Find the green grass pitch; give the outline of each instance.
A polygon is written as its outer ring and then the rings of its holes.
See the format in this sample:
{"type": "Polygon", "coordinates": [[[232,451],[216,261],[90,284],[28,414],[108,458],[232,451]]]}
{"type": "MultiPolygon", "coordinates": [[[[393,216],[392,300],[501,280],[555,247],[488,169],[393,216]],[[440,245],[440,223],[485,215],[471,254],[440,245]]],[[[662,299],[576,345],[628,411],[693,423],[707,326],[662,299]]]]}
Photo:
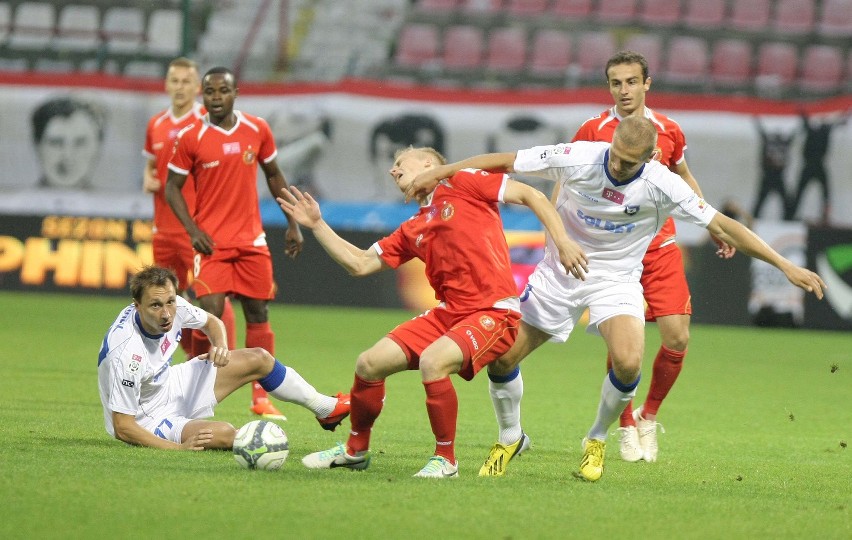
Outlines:
{"type": "MultiPolygon", "coordinates": [[[[388,379],[385,408],[374,429],[372,466],[365,472],[305,470],[300,457],[344,440],[348,421],[334,433],[322,431],[308,411],[286,403],[282,407],[289,420],[281,424],[290,437],[291,457],[279,472],[245,471],[226,452],[168,452],[125,446],[104,433],[96,379],[96,356],[105,330],[126,301],[121,298],[0,292],[0,538],[469,538],[496,539],[561,538],[852,538],[852,407],[852,338],[848,333],[695,326],[682,376],[658,415],[667,432],[661,434],[659,462],[628,464],[618,458],[617,436],[610,435],[604,478],[595,484],[581,483],[570,476],[581,458],[580,441],[594,416],[604,371],[603,341],[578,329],[567,344],[547,344],[525,361],[524,427],[532,440],[532,450],[512,463],[504,479],[477,478],[477,472],[497,434],[484,373],[468,384],[455,376],[460,405],[457,449],[461,478],[449,482],[410,478],[430,457],[434,444],[425,411],[423,389],[417,373],[403,373],[388,379]]],[[[286,306],[273,305],[269,315],[277,336],[277,356],[327,394],[350,388],[355,356],[411,314],[407,312],[286,306]]],[[[250,420],[247,387],[222,402],[215,417],[239,426],[250,420]]],[[[658,340],[657,328],[648,324],[644,378],[637,395],[643,401],[658,340]]]]}

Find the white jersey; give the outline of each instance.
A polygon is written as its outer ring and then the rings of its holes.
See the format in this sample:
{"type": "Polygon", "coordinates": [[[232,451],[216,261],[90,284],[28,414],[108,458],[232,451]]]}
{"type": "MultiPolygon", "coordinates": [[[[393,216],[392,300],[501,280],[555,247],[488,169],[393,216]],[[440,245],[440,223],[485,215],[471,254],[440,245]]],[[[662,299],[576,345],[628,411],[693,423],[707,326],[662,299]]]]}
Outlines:
{"type": "Polygon", "coordinates": [[[106,431],[114,437],[112,411],[136,416],[137,423],[143,424],[149,418],[145,410],[153,410],[169,401],[168,380],[172,356],[180,341],[183,328],[202,328],[207,322],[207,313],[178,295],[176,312],[171,330],[164,334],[155,335],[149,334],[143,329],[136,309],[133,303],[122,311],[106,333],[98,357],[98,372],[99,392],[103,408],[106,431]]]}
{"type": "MultiPolygon", "coordinates": [[[[642,260],[651,241],[669,216],[706,228],[717,212],[693,191],[682,178],[656,161],[647,162],[632,179],[620,183],[610,177],[607,166],[610,143],[578,141],[573,143],[536,147],[518,151],[514,165],[515,171],[540,177],[561,183],[556,208],[570,237],[582,247],[589,259],[587,279],[627,282],[639,281],[642,271],[642,260]]],[[[564,274],[554,246],[549,236],[543,263],[564,274]]]]}

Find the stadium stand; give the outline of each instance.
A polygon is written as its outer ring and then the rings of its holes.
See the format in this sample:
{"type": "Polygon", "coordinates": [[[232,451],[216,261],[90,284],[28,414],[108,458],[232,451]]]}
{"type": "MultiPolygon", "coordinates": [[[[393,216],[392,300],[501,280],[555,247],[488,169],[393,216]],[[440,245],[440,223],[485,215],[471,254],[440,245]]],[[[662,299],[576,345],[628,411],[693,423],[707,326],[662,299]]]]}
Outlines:
{"type": "Polygon", "coordinates": [[[502,74],[519,73],[524,67],[527,55],[527,38],[525,30],[519,27],[504,27],[491,30],[487,39],[487,48],[484,65],[487,70],[496,71],[502,74]]]}
{"type": "Polygon", "coordinates": [[[767,28],[770,20],[770,0],[749,0],[747,1],[737,1],[732,3],[731,8],[731,13],[727,24],[732,28],[736,30],[752,32],[759,32],[767,28]]]}
{"type": "Polygon", "coordinates": [[[45,2],[25,2],[18,5],[14,12],[13,21],[8,43],[10,49],[29,50],[37,50],[49,48],[54,33],[56,22],[56,15],[54,6],[45,2]]]}
{"type": "Polygon", "coordinates": [[[780,95],[785,88],[790,86],[797,76],[798,60],[798,54],[796,46],[790,43],[780,42],[767,42],[760,45],[758,51],[755,86],[758,94],[771,95],[780,95]]]}
{"type": "Polygon", "coordinates": [[[396,65],[407,68],[420,68],[435,64],[439,60],[440,48],[440,30],[436,25],[421,23],[412,23],[403,27],[400,34],[395,56],[396,65]]]}
{"type": "Polygon", "coordinates": [[[528,74],[535,79],[548,79],[561,83],[566,76],[572,60],[572,37],[565,31],[554,29],[540,29],[535,31],[532,44],[528,69],[528,74]]]}
{"type": "Polygon", "coordinates": [[[592,13],[592,0],[554,0],[550,10],[553,15],[566,19],[581,21],[590,17],[592,13]]]}
{"type": "Polygon", "coordinates": [[[824,36],[843,38],[847,39],[847,49],[848,47],[848,41],[852,36],[852,0],[822,0],[822,8],[817,26],[818,33],[824,36]]]}
{"type": "Polygon", "coordinates": [[[481,28],[470,25],[455,25],[444,30],[442,62],[444,68],[450,71],[465,71],[481,67],[482,63],[484,46],[484,33],[481,28]]]}
{"type": "Polygon", "coordinates": [[[812,0],[779,0],[776,5],[775,14],[772,24],[773,29],[780,35],[804,35],[813,32],[815,21],[815,2],[812,0]]]}
{"type": "Polygon", "coordinates": [[[663,43],[663,37],[658,33],[644,33],[630,35],[622,44],[622,48],[634,51],[640,51],[645,57],[648,62],[650,73],[655,74],[661,73],[664,44],[663,43]]]}
{"type": "Polygon", "coordinates": [[[145,15],[141,9],[134,7],[125,7],[117,6],[108,8],[105,12],[103,17],[102,34],[107,50],[112,53],[133,53],[141,49],[145,39],[145,15]]]}
{"type": "Polygon", "coordinates": [[[97,7],[93,5],[80,5],[70,4],[63,7],[59,14],[55,37],[52,44],[54,49],[61,50],[65,49],[76,51],[94,51],[100,44],[100,13],[97,7]]]}
{"type": "Polygon", "coordinates": [[[645,0],[642,5],[638,18],[644,24],[650,26],[658,26],[667,27],[674,26],[680,21],[681,15],[680,11],[681,7],[681,0],[645,0]]]}
{"type": "Polygon", "coordinates": [[[8,2],[0,2],[0,46],[4,46],[8,38],[11,25],[11,8],[8,2]]]}
{"type": "Polygon", "coordinates": [[[686,0],[686,5],[683,18],[683,23],[686,27],[697,30],[708,30],[721,28],[726,16],[726,4],[725,0],[686,0]]]}
{"type": "Polygon", "coordinates": [[[749,41],[736,38],[718,40],[713,46],[711,58],[710,75],[714,88],[745,88],[750,82],[753,74],[752,60],[753,56],[753,47],[749,41]]]}
{"type": "Polygon", "coordinates": [[[832,91],[840,86],[844,70],[843,53],[839,48],[829,45],[812,45],[806,47],[802,55],[802,69],[799,84],[800,88],[807,92],[825,93],[832,91]]]}
{"type": "Polygon", "coordinates": [[[595,15],[597,21],[609,24],[624,24],[633,22],[637,14],[637,0],[598,0],[598,4],[595,15]]]}
{"type": "Polygon", "coordinates": [[[665,83],[682,87],[697,89],[703,87],[707,81],[709,58],[707,41],[703,38],[690,36],[675,36],[668,43],[668,54],[665,60],[665,66],[662,72],[662,77],[665,83]]]}

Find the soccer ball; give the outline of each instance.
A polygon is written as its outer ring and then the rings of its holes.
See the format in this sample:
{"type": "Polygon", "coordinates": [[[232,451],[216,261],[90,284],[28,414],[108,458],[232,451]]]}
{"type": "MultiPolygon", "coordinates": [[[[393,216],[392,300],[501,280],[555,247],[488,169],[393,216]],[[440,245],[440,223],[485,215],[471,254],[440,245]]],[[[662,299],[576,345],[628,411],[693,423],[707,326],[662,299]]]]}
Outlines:
{"type": "Polygon", "coordinates": [[[235,460],[243,467],[248,469],[277,470],[281,468],[289,455],[289,447],[287,435],[277,424],[264,420],[255,420],[244,425],[237,432],[233,445],[233,452],[235,460]]]}

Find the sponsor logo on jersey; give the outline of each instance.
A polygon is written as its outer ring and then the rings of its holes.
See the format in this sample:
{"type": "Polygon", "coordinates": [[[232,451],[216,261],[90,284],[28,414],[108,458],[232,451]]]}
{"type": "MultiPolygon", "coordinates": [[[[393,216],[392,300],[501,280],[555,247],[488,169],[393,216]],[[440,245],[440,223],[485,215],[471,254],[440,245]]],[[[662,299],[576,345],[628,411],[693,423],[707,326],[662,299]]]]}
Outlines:
{"type": "Polygon", "coordinates": [[[492,317],[485,315],[479,318],[479,322],[483,329],[487,331],[492,331],[495,327],[496,323],[492,317]]]}
{"type": "Polygon", "coordinates": [[[584,214],[583,211],[578,209],[577,214],[578,218],[584,222],[586,226],[611,232],[618,234],[631,232],[635,229],[636,225],[633,223],[620,224],[607,220],[584,214]]]}
{"type": "Polygon", "coordinates": [[[157,142],[152,144],[152,148],[154,151],[158,151],[164,147],[165,143],[163,142],[157,142]]]}
{"type": "Polygon", "coordinates": [[[172,344],[167,335],[163,340],[160,345],[160,350],[161,354],[165,355],[165,354],[168,349],[172,344]]]}
{"type": "Polygon", "coordinates": [[[227,142],[222,144],[222,150],[224,155],[237,155],[241,153],[240,143],[238,141],[234,142],[227,142]]]}
{"type": "Polygon", "coordinates": [[[243,153],[243,162],[248,165],[253,165],[256,161],[257,155],[255,151],[250,147],[243,153]]]}
{"type": "Polygon", "coordinates": [[[454,206],[450,203],[445,201],[443,206],[441,210],[441,216],[442,220],[447,221],[453,217],[454,213],[454,206]]]}
{"type": "Polygon", "coordinates": [[[219,166],[220,162],[218,160],[214,161],[205,163],[202,164],[202,168],[207,169],[213,168],[219,166]]]}
{"type": "Polygon", "coordinates": [[[132,361],[131,362],[127,363],[125,371],[129,373],[135,373],[139,371],[141,363],[132,361]]]}
{"type": "Polygon", "coordinates": [[[135,387],[135,385],[134,381],[125,379],[122,380],[122,385],[126,387],[133,388],[135,387]]]}
{"type": "Polygon", "coordinates": [[[598,203],[601,201],[597,198],[588,194],[582,192],[578,192],[580,196],[581,196],[593,202],[598,203]]]}
{"type": "Polygon", "coordinates": [[[639,205],[626,205],[624,211],[625,214],[629,215],[633,215],[637,213],[639,211],[640,207],[639,205]]]}
{"type": "Polygon", "coordinates": [[[475,351],[477,351],[479,348],[478,342],[475,337],[472,331],[468,330],[464,331],[470,340],[475,351]]]}
{"type": "Polygon", "coordinates": [[[610,188],[604,188],[602,195],[604,199],[614,202],[617,204],[622,204],[624,201],[624,194],[618,191],[614,190],[610,188]]]}
{"type": "Polygon", "coordinates": [[[563,144],[559,144],[554,148],[553,152],[556,156],[556,154],[568,155],[571,151],[571,147],[563,144]]]}
{"type": "Polygon", "coordinates": [[[140,362],[142,361],[142,357],[140,355],[136,354],[132,354],[132,360],[136,362],[140,362]]]}

